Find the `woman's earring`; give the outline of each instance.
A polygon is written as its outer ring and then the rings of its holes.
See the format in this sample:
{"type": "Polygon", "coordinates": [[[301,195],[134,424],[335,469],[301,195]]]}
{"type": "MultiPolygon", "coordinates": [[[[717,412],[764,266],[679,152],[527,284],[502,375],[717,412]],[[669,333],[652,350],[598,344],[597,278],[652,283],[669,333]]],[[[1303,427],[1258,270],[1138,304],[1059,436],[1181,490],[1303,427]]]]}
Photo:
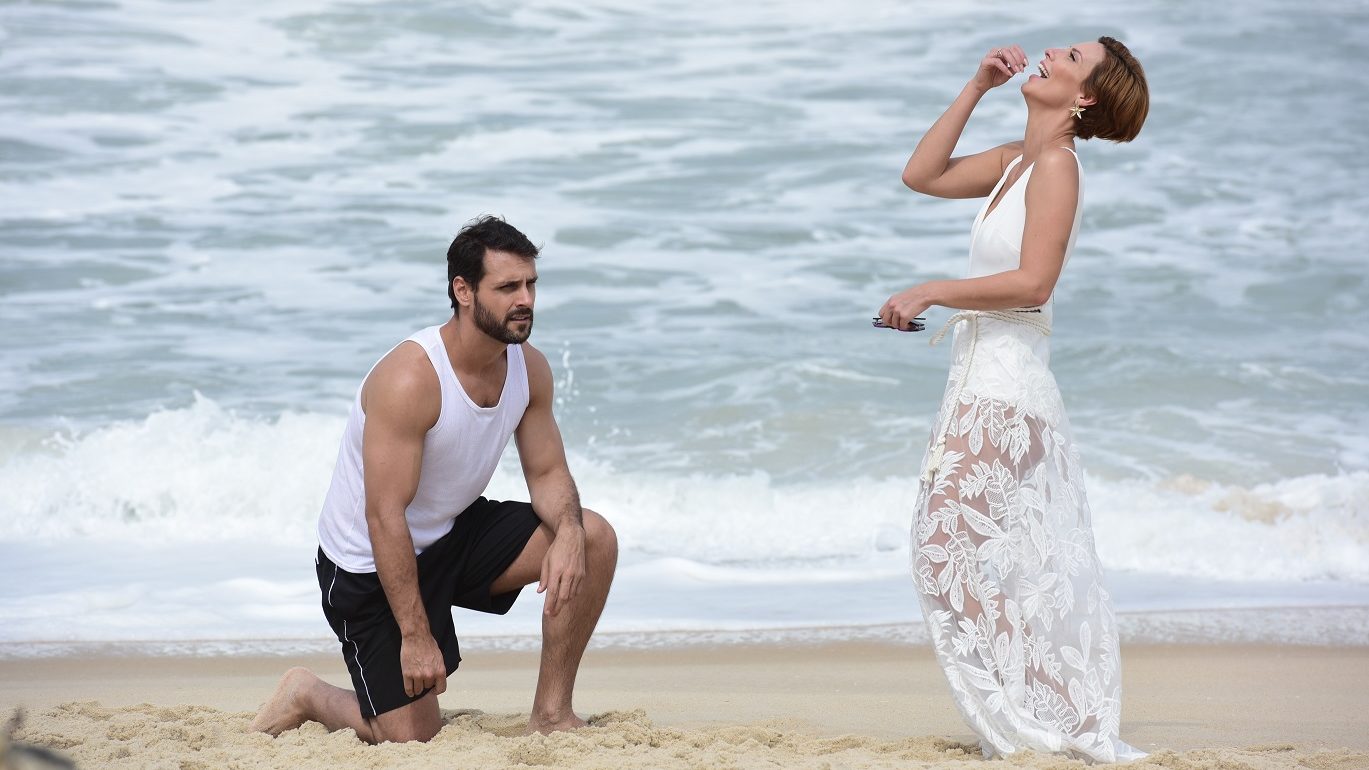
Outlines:
{"type": "Polygon", "coordinates": [[[1082,115],[1085,108],[1079,106],[1077,100],[1075,105],[1069,108],[1072,117],[1076,119],[1082,119],[1082,115]]]}

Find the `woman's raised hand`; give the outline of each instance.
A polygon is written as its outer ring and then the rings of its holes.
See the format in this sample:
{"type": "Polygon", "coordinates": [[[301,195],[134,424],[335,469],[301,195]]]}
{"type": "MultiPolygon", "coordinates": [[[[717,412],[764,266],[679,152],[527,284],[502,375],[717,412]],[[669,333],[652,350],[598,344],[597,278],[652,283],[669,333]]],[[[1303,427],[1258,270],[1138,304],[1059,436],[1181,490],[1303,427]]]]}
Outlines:
{"type": "Polygon", "coordinates": [[[1027,60],[1024,50],[1018,44],[1004,47],[997,47],[989,50],[980,62],[972,82],[981,92],[1005,84],[1013,75],[1026,70],[1027,60]]]}

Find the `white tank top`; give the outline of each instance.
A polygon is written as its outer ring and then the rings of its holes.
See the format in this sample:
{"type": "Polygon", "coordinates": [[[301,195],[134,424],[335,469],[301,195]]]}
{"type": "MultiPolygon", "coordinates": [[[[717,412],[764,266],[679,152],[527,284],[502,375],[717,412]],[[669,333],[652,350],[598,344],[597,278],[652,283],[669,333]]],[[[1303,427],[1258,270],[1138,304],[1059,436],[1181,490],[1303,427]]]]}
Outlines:
{"type": "MultiPolygon", "coordinates": [[[[405,512],[416,555],[451,530],[455,518],[482,494],[492,477],[508,441],[519,424],[529,402],[528,377],[521,345],[507,345],[507,374],[498,404],[483,408],[471,400],[455,375],[437,325],[417,332],[400,344],[415,343],[423,348],[436,371],[441,387],[440,417],[426,435],[417,492],[405,512]]],[[[332,479],[317,525],[321,550],[340,568],[353,573],[375,572],[375,562],[366,518],[362,442],[365,419],[359,387],[348,417],[332,479]]]]}

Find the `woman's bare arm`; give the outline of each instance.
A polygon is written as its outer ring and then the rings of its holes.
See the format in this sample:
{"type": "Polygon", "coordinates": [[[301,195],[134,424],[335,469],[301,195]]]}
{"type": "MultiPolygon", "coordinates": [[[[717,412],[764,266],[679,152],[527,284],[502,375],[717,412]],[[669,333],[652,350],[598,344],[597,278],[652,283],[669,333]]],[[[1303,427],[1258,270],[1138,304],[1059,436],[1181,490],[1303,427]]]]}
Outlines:
{"type": "Polygon", "coordinates": [[[975,75],[947,109],[920,140],[904,169],[901,180],[910,188],[918,192],[944,198],[982,197],[988,195],[1001,176],[1008,163],[1022,151],[1018,142],[1001,145],[982,152],[956,158],[950,157],[979,99],[988,91],[1008,81],[1012,75],[1025,69],[1026,57],[1019,45],[1004,48],[991,50],[981,61],[975,75]]]}
{"type": "Polygon", "coordinates": [[[1049,300],[1061,272],[1078,202],[1079,176],[1077,163],[1071,152],[1062,149],[1045,152],[1035,163],[1026,188],[1026,217],[1019,268],[987,276],[968,279],[933,281],[917,285],[892,296],[879,311],[881,321],[892,328],[907,329],[910,321],[932,305],[971,310],[999,310],[1040,305],[1049,300]]]}

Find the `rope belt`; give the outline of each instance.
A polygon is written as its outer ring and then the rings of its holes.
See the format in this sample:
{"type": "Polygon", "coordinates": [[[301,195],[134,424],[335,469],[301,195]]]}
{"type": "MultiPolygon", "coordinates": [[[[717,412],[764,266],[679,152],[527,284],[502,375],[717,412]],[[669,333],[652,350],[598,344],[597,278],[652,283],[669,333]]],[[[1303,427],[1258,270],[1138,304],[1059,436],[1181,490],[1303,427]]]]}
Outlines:
{"type": "MultiPolygon", "coordinates": [[[[952,315],[930,341],[931,346],[936,346],[956,324],[966,320],[970,325],[970,344],[963,370],[951,402],[957,405],[968,381],[979,334],[979,318],[986,318],[1019,325],[1034,329],[1044,336],[1051,336],[1051,325],[1042,319],[1040,307],[1003,310],[962,310],[952,315]]],[[[940,431],[923,476],[924,483],[931,483],[940,468],[946,441],[946,433],[950,426],[950,421],[940,431]]]]}

